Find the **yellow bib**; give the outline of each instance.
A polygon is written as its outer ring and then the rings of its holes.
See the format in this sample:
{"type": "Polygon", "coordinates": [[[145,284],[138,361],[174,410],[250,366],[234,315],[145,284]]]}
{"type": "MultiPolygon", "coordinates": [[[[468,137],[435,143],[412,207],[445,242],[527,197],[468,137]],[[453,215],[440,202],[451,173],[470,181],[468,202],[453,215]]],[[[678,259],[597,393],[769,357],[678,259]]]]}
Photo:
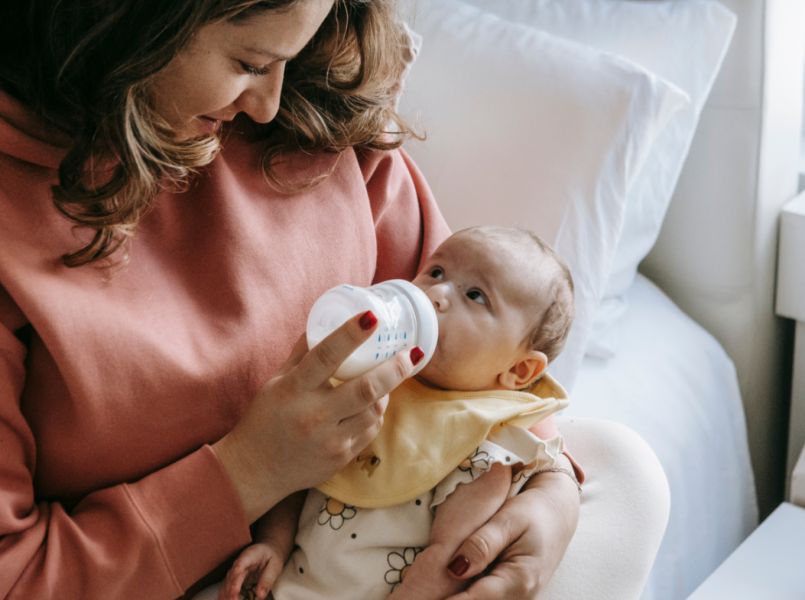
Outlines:
{"type": "Polygon", "coordinates": [[[392,392],[381,430],[377,437],[360,455],[318,488],[323,493],[344,503],[360,507],[375,508],[399,504],[413,499],[434,487],[474,451],[477,446],[494,430],[509,425],[528,427],[568,405],[566,393],[558,383],[546,374],[528,391],[490,390],[474,392],[436,390],[410,379],[392,392]]]}

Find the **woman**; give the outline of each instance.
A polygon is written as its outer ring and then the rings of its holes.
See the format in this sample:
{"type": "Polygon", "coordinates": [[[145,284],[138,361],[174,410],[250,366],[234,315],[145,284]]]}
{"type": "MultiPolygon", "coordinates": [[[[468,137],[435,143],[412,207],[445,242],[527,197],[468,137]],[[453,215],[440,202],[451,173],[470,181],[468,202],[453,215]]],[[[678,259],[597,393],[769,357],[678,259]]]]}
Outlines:
{"type": "MultiPolygon", "coordinates": [[[[361,285],[393,277],[411,278],[419,263],[449,233],[420,174],[398,147],[408,131],[393,112],[394,93],[404,70],[405,38],[385,0],[180,0],[167,5],[156,0],[15,0],[6,4],[0,25],[0,419],[4,451],[0,455],[0,593],[3,597],[172,598],[203,585],[203,578],[250,540],[249,525],[283,498],[325,480],[370,441],[381,425],[383,397],[409,374],[420,354],[400,355],[361,378],[333,390],[327,377],[376,327],[370,315],[358,315],[310,352],[300,338],[308,308],[323,290],[346,280],[361,285]]],[[[555,570],[579,518],[577,486],[566,473],[544,473],[463,544],[450,564],[457,577],[474,578],[496,559],[496,567],[470,587],[468,598],[534,597],[555,570]]]]}

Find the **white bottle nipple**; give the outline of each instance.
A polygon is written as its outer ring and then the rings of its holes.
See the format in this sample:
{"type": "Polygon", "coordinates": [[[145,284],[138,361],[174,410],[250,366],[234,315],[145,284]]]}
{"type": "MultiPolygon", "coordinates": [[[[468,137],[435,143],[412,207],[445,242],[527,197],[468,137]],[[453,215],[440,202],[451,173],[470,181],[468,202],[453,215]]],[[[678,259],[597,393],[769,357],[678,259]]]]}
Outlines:
{"type": "Polygon", "coordinates": [[[420,371],[432,357],[438,338],[438,322],[432,303],[424,292],[408,281],[395,279],[364,288],[347,285],[340,285],[330,289],[317,299],[310,311],[306,330],[308,346],[312,348],[339,326],[358,313],[371,310],[378,319],[378,324],[372,336],[346,359],[335,373],[335,377],[343,381],[357,377],[401,351],[419,346],[425,354],[415,368],[414,374],[420,371]]]}

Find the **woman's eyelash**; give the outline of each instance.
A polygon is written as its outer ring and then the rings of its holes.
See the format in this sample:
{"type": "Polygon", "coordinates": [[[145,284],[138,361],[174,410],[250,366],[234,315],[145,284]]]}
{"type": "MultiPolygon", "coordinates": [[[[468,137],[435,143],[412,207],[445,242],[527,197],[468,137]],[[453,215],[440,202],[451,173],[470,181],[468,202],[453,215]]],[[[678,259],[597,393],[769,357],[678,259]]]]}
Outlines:
{"type": "Polygon", "coordinates": [[[240,61],[239,62],[242,68],[247,74],[255,76],[260,76],[267,75],[270,69],[270,66],[259,67],[240,61]]]}

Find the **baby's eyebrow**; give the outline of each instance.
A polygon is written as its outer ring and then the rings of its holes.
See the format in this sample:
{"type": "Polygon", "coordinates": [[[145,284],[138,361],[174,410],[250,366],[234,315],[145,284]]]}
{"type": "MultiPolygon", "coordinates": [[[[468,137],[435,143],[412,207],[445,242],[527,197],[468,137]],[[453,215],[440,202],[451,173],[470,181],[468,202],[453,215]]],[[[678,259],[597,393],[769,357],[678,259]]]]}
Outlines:
{"type": "Polygon", "coordinates": [[[489,280],[486,277],[483,271],[473,270],[473,274],[479,279],[484,291],[488,293],[494,293],[494,286],[491,285],[489,280]]]}

